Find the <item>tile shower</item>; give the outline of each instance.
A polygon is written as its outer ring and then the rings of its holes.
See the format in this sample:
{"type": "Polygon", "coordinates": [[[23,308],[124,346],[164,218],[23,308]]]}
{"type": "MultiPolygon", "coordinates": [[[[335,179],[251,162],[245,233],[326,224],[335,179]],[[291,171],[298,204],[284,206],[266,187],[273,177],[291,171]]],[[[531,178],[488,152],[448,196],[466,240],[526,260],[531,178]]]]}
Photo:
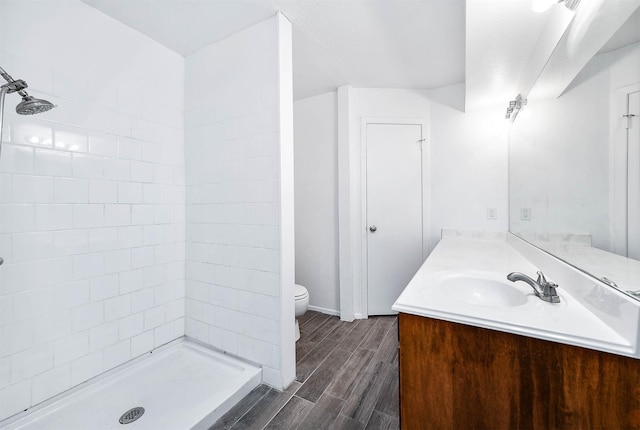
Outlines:
{"type": "MultiPolygon", "coordinates": [[[[5,262],[0,273],[2,330],[0,341],[1,385],[0,418],[5,418],[184,334],[184,176],[181,84],[168,88],[163,80],[182,75],[182,59],[144,39],[131,37],[128,31],[112,32],[113,43],[94,46],[63,61],[40,57],[35,46],[16,40],[17,34],[5,25],[14,5],[9,3],[3,5],[3,42],[16,42],[2,52],[2,65],[31,83],[32,93],[45,95],[59,107],[39,117],[20,117],[13,112],[12,95],[7,96],[5,132],[1,163],[0,245],[5,262]],[[118,76],[108,77],[108,68],[94,78],[86,71],[89,63],[118,56],[118,76]],[[144,71],[128,60],[135,56],[149,69],[144,71]]],[[[65,10],[36,10],[57,18],[65,10]]],[[[109,23],[96,20],[97,29],[110,29],[109,23]]],[[[53,37],[60,39],[72,36],[61,31],[53,37]]]]}
{"type": "MultiPolygon", "coordinates": [[[[6,260],[0,271],[0,421],[186,334],[271,369],[265,375],[273,385],[282,385],[282,343],[291,335],[281,322],[280,200],[277,79],[258,88],[258,104],[268,104],[266,136],[251,135],[257,150],[271,142],[270,152],[264,160],[249,156],[238,169],[249,169],[254,163],[266,163],[257,200],[247,200],[254,222],[263,232],[261,245],[201,240],[193,226],[198,224],[198,213],[189,210],[185,179],[185,132],[206,125],[221,133],[217,119],[186,115],[190,125],[185,128],[185,98],[193,111],[199,102],[185,87],[185,67],[190,61],[82,3],[73,1],[39,3],[36,9],[23,2],[6,1],[0,5],[0,64],[18,78],[28,80],[31,93],[51,101],[59,106],[45,115],[24,118],[13,113],[13,94],[7,97],[0,174],[0,255],[6,260]],[[210,279],[205,258],[216,258],[215,250],[232,244],[210,279]],[[23,37],[28,29],[47,37],[23,37]],[[29,16],[29,21],[18,24],[17,16],[29,16]],[[256,312],[256,300],[264,305],[256,312]]],[[[240,226],[227,222],[227,238],[247,237],[240,226]]],[[[247,129],[246,119],[260,125],[242,112],[231,120],[247,129]]],[[[278,33],[276,17],[266,23],[267,32],[278,33]]],[[[233,176],[228,182],[252,180],[233,176]]]]}

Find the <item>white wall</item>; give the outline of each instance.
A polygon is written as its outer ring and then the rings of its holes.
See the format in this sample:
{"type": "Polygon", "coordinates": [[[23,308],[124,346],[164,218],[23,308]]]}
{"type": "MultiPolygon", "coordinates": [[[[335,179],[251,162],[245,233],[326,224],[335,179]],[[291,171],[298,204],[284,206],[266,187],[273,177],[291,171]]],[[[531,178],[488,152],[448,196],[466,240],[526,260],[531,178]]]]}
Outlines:
{"type": "Polygon", "coordinates": [[[451,229],[496,232],[504,232],[508,230],[508,123],[504,118],[504,107],[482,109],[464,113],[446,106],[434,103],[431,110],[431,222],[430,241],[433,247],[439,241],[442,228],[451,229]],[[487,208],[497,208],[497,220],[489,220],[487,217],[487,208]]]}
{"type": "MultiPolygon", "coordinates": [[[[463,230],[504,231],[508,229],[507,206],[507,134],[508,124],[503,117],[503,107],[464,113],[448,106],[459,106],[459,87],[451,87],[438,91],[350,88],[347,116],[349,139],[360,143],[362,118],[370,117],[391,118],[424,118],[430,125],[430,134],[425,136],[429,142],[430,153],[425,171],[429,173],[431,186],[425,191],[430,200],[426,210],[429,223],[426,240],[431,250],[439,241],[442,227],[463,230]],[[487,211],[489,207],[498,209],[498,220],[487,220],[487,211]]],[[[296,227],[297,231],[296,254],[296,279],[310,290],[310,304],[336,314],[340,309],[340,281],[345,285],[360,283],[358,268],[352,269],[348,261],[339,268],[339,279],[333,280],[335,263],[338,258],[338,235],[339,227],[337,223],[338,195],[335,187],[356,190],[360,185],[338,179],[337,109],[335,92],[295,102],[296,136],[296,227]]],[[[353,210],[361,210],[358,198],[353,210]]]]}
{"type": "MultiPolygon", "coordinates": [[[[293,179],[281,164],[281,155],[288,150],[282,146],[287,134],[281,124],[283,108],[281,73],[280,16],[275,16],[186,57],[186,153],[187,179],[186,334],[229,353],[263,365],[263,381],[281,389],[293,380],[293,362],[285,369],[281,364],[285,354],[293,356],[293,267],[282,273],[284,246],[294,248],[282,238],[281,220],[288,206],[281,196],[281,183],[293,179]]],[[[284,199],[293,200],[292,190],[284,199]]]]}
{"type": "Polygon", "coordinates": [[[336,91],[300,100],[294,101],[295,153],[295,214],[296,236],[296,282],[306,287],[309,291],[311,308],[329,313],[335,313],[339,308],[338,256],[338,209],[337,200],[338,188],[337,143],[337,96],[336,91]]]}
{"type": "MultiPolygon", "coordinates": [[[[464,113],[445,104],[447,96],[441,96],[442,103],[434,101],[430,90],[356,89],[354,91],[354,113],[351,120],[352,138],[360,139],[360,118],[367,117],[400,118],[426,118],[430,124],[430,135],[426,136],[430,152],[426,173],[430,176],[430,190],[424,190],[430,194],[430,206],[427,210],[430,226],[427,239],[430,251],[438,244],[443,227],[461,230],[504,231],[508,230],[507,201],[507,164],[508,122],[504,120],[503,107],[476,110],[464,113]],[[487,211],[489,207],[498,209],[498,220],[487,220],[487,211]]],[[[455,105],[456,88],[449,87],[450,105],[455,105]]]]}
{"type": "Polygon", "coordinates": [[[623,48],[601,55],[607,58],[605,61],[610,65],[610,84],[611,88],[617,88],[636,83],[640,80],[640,43],[634,43],[623,48]]]}
{"type": "Polygon", "coordinates": [[[6,259],[0,271],[0,419],[16,413],[184,334],[184,263],[183,58],[129,28],[80,2],[38,2],[2,1],[0,65],[15,77],[27,80],[32,94],[54,101],[59,107],[47,113],[31,117],[18,116],[12,112],[19,99],[15,94],[7,96],[5,131],[0,168],[0,255],[6,259]]]}

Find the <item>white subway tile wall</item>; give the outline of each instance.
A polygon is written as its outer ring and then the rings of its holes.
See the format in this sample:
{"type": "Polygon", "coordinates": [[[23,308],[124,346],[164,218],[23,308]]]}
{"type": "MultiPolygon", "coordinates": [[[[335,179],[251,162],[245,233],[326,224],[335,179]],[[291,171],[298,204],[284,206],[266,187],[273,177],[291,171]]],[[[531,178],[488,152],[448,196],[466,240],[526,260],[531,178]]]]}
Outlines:
{"type": "Polygon", "coordinates": [[[280,284],[279,193],[280,165],[278,112],[277,21],[272,18],[186,57],[185,133],[187,174],[186,197],[187,234],[186,244],[186,334],[227,352],[263,365],[263,376],[266,383],[278,384],[280,344],[280,284]]]}
{"type": "Polygon", "coordinates": [[[31,83],[30,91],[59,105],[56,109],[38,116],[22,117],[12,112],[18,96],[8,94],[0,168],[0,255],[6,260],[0,271],[0,420],[185,334],[185,216],[183,99],[184,58],[79,2],[40,4],[36,9],[20,2],[8,2],[2,6],[2,68],[31,83]],[[29,14],[29,25],[44,26],[40,32],[47,37],[21,40],[21,31],[14,23],[29,14]],[[88,26],[94,30],[78,38],[80,27],[88,26]]]}

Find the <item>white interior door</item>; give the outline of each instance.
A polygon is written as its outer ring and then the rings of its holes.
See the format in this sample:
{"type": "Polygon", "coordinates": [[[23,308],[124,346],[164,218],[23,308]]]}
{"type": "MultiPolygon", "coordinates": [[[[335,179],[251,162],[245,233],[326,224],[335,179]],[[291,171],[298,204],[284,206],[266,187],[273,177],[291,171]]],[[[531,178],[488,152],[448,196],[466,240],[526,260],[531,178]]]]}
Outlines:
{"type": "Polygon", "coordinates": [[[415,124],[366,124],[366,150],[367,270],[367,302],[369,315],[393,314],[391,307],[402,291],[423,262],[422,169],[422,126],[415,124]]]}
{"type": "Polygon", "coordinates": [[[628,138],[628,204],[627,228],[628,258],[640,259],[640,92],[636,92],[628,94],[628,111],[629,119],[628,138]]]}

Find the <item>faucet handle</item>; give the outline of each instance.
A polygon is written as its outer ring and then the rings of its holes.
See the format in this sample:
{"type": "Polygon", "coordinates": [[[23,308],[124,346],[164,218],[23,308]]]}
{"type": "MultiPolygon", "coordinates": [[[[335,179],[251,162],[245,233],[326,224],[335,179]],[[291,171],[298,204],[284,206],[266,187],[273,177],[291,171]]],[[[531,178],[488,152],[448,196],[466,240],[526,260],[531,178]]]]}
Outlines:
{"type": "Polygon", "coordinates": [[[538,277],[537,282],[543,290],[543,300],[553,303],[560,303],[560,298],[557,293],[556,289],[559,286],[555,283],[547,280],[542,272],[538,270],[538,277]]]}
{"type": "Polygon", "coordinates": [[[537,283],[542,287],[550,287],[554,289],[559,286],[554,282],[550,281],[549,282],[541,271],[538,271],[537,274],[538,274],[537,283]]]}
{"type": "Polygon", "coordinates": [[[537,283],[542,286],[543,286],[548,283],[547,282],[546,278],[544,275],[542,271],[537,271],[538,278],[537,279],[537,283]]]}

